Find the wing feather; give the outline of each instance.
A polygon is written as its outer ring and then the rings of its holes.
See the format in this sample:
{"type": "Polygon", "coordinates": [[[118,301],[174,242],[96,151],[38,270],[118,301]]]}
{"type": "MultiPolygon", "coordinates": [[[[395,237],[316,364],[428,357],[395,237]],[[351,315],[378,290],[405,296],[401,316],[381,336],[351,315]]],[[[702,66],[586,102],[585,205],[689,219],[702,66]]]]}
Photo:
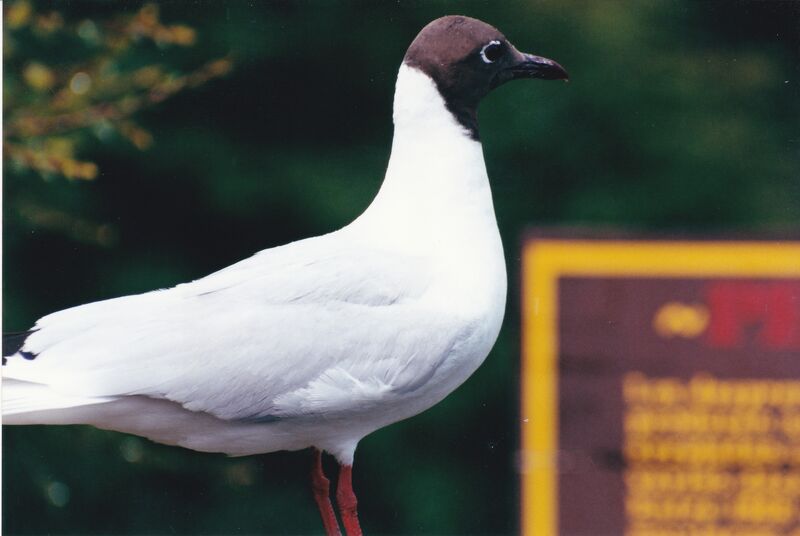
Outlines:
{"type": "Polygon", "coordinates": [[[175,401],[192,410],[204,411],[225,419],[268,419],[278,416],[343,411],[358,402],[359,389],[347,388],[347,381],[361,387],[363,403],[370,395],[407,392],[423,381],[462,334],[454,328],[460,323],[447,320],[422,299],[434,274],[421,260],[374,249],[350,245],[346,246],[328,235],[265,251],[203,279],[169,289],[87,304],[48,315],[37,322],[21,349],[37,355],[32,361],[13,356],[3,368],[5,377],[46,386],[55,396],[106,397],[141,395],[175,401]]]}

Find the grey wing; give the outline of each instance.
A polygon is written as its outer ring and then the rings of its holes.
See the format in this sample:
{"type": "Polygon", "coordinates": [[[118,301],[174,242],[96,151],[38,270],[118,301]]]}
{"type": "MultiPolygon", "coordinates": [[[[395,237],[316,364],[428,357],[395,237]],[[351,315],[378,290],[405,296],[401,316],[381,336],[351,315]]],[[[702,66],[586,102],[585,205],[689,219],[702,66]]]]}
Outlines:
{"type": "Polygon", "coordinates": [[[209,277],[170,289],[84,305],[49,315],[39,321],[21,349],[36,357],[32,360],[13,355],[3,372],[6,377],[46,385],[56,392],[83,397],[115,397],[138,394],[175,401],[192,410],[204,411],[226,419],[260,419],[270,415],[347,410],[347,393],[374,394],[407,389],[424,380],[460,335],[455,322],[440,317],[422,302],[431,274],[421,261],[367,248],[338,245],[314,239],[267,251],[209,277]]]}

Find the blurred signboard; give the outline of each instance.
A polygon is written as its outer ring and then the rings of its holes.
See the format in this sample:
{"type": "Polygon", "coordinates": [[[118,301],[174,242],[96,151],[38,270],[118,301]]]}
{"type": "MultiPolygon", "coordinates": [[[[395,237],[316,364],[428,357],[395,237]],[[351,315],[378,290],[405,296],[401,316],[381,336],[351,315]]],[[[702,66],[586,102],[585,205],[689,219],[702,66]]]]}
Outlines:
{"type": "Polygon", "coordinates": [[[521,414],[522,532],[527,535],[726,536],[800,534],[800,242],[760,241],[696,241],[581,239],[532,234],[524,243],[522,271],[522,403],[521,414]]]}

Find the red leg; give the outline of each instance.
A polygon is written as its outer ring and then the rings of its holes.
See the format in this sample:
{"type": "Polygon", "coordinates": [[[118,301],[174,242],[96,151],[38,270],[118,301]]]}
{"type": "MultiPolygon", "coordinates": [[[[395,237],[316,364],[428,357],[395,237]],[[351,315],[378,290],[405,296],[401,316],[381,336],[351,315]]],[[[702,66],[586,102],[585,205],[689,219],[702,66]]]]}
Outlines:
{"type": "Polygon", "coordinates": [[[329,536],[341,536],[340,530],[330,498],[329,492],[330,482],[324,473],[322,465],[322,451],[314,448],[314,460],[312,466],[311,476],[312,490],[321,515],[326,535],[329,536]]]}
{"type": "Polygon", "coordinates": [[[340,465],[339,477],[336,494],[339,511],[347,536],[362,536],[362,532],[359,524],[357,512],[357,500],[352,487],[352,465],[340,465]]]}

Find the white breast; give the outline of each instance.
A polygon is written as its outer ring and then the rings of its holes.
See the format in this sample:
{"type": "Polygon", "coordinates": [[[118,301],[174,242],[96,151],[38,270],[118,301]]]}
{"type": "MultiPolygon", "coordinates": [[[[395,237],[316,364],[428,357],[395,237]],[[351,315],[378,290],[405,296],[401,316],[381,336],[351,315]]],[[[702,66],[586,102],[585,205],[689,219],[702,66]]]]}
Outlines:
{"type": "Polygon", "coordinates": [[[501,302],[504,308],[506,288],[505,264],[481,144],[470,137],[466,129],[459,124],[448,110],[433,81],[419,70],[403,65],[399,71],[394,108],[395,132],[390,160],[381,190],[367,211],[347,229],[366,240],[426,258],[440,269],[442,277],[436,290],[441,296],[463,311],[480,310],[484,313],[501,302]]]}
{"type": "Polygon", "coordinates": [[[383,186],[369,209],[348,229],[365,239],[424,258],[435,267],[436,276],[423,300],[461,322],[466,336],[462,342],[451,350],[431,382],[431,388],[424,400],[417,400],[413,405],[417,413],[442,399],[471,375],[487,356],[497,338],[504,314],[507,288],[506,269],[481,144],[472,138],[448,110],[433,81],[419,70],[403,65],[399,72],[394,105],[395,132],[391,156],[383,186]]]}

